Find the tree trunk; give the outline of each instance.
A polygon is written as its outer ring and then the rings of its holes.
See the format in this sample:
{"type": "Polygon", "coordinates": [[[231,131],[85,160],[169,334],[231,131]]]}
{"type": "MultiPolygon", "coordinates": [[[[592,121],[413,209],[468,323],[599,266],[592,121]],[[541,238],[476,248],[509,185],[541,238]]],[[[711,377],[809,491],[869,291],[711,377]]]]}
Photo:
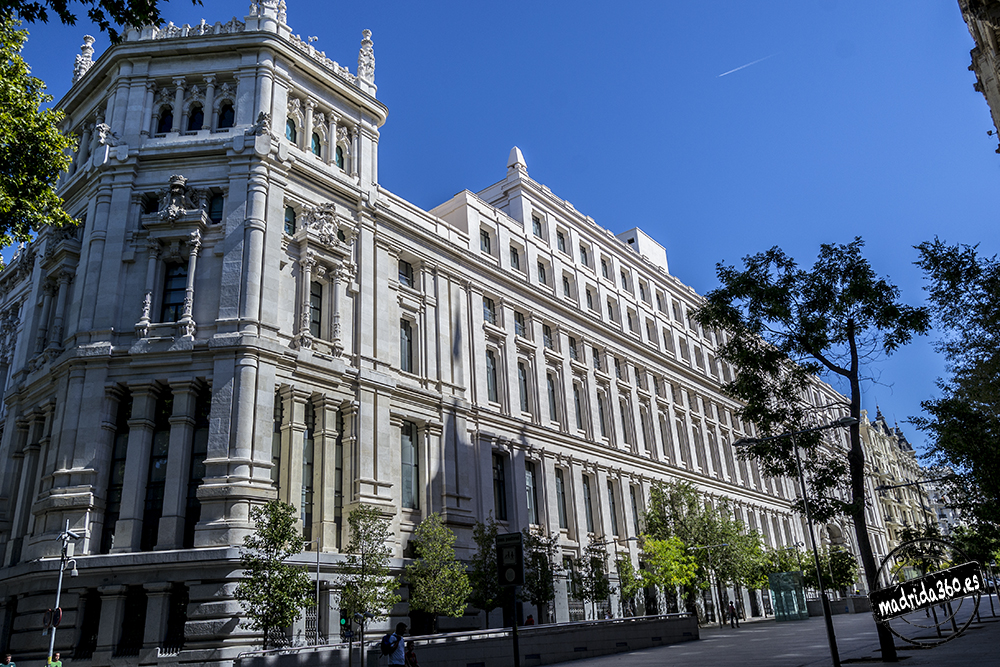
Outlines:
{"type": "MultiPolygon", "coordinates": [[[[848,327],[851,355],[850,383],[851,397],[850,416],[859,421],[850,426],[850,450],[848,456],[850,471],[852,498],[852,506],[851,513],[855,529],[856,539],[864,570],[869,593],[878,587],[877,574],[878,569],[872,549],[865,512],[866,505],[865,492],[865,458],[860,436],[861,397],[858,354],[853,320],[848,320],[848,327]]],[[[881,624],[876,624],[883,662],[898,662],[893,634],[881,624]]]]}

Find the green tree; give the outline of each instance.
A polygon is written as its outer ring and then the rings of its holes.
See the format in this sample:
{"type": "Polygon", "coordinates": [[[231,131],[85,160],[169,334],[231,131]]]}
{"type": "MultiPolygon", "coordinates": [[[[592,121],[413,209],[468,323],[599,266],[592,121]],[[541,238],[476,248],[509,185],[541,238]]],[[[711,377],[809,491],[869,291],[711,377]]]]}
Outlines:
{"type": "Polygon", "coordinates": [[[941,397],[921,402],[927,416],[911,417],[911,422],[930,437],[930,449],[927,456],[933,464],[949,469],[956,476],[940,483],[952,507],[961,510],[963,518],[975,525],[976,530],[1000,538],[1000,383],[996,380],[1000,374],[1000,259],[980,255],[976,246],[950,245],[937,239],[917,245],[920,255],[917,265],[924,270],[929,304],[944,335],[935,348],[947,358],[948,378],[938,380],[941,397]]]}
{"type": "Polygon", "coordinates": [[[522,530],[522,541],[524,556],[524,584],[522,588],[522,597],[536,607],[539,613],[539,623],[549,618],[549,606],[555,598],[555,574],[563,569],[558,561],[558,537],[546,534],[542,528],[536,526],[522,530]]]}
{"type": "Polygon", "coordinates": [[[434,616],[435,631],[438,615],[457,617],[464,614],[471,589],[465,567],[456,559],[454,549],[455,535],[442,521],[439,514],[433,512],[419,524],[412,538],[416,559],[404,569],[406,578],[411,587],[409,605],[411,609],[426,612],[434,616]]]}
{"type": "Polygon", "coordinates": [[[697,559],[687,549],[683,541],[677,535],[664,539],[658,539],[645,536],[642,543],[643,557],[646,566],[644,572],[644,583],[663,587],[669,591],[675,591],[677,587],[686,587],[692,584],[697,577],[698,567],[697,559]]]}
{"type": "Polygon", "coordinates": [[[294,506],[274,500],[251,509],[250,517],[255,526],[254,532],[245,537],[240,556],[243,576],[235,591],[235,596],[246,613],[249,628],[263,635],[263,649],[267,650],[273,633],[288,626],[298,618],[303,608],[314,604],[311,595],[312,585],[306,568],[285,563],[288,558],[302,553],[304,546],[302,538],[295,526],[297,512],[294,506]]]}
{"type": "Polygon", "coordinates": [[[375,620],[386,618],[391,608],[402,599],[396,592],[399,583],[390,575],[389,562],[391,551],[387,543],[392,534],[389,530],[389,522],[376,507],[365,505],[360,505],[350,512],[348,519],[351,537],[346,549],[345,557],[340,566],[339,584],[341,588],[340,606],[352,616],[357,613],[368,614],[375,620]]]}
{"type": "MultiPolygon", "coordinates": [[[[728,337],[718,350],[719,357],[734,366],[737,376],[722,389],[744,405],[737,411],[743,419],[756,425],[764,437],[814,426],[813,406],[805,399],[816,375],[833,378],[847,386],[848,404],[823,407],[848,410],[850,416],[860,421],[863,365],[880,356],[887,356],[915,335],[927,333],[930,321],[928,310],[901,304],[897,287],[876,275],[862,253],[863,241],[858,237],[851,244],[822,244],[817,261],[809,271],[801,268],[778,247],[743,258],[744,270],[721,264],[716,267],[721,286],[709,293],[694,317],[702,326],[725,331],[728,337]]],[[[814,520],[823,521],[842,513],[850,514],[870,590],[877,588],[877,572],[865,515],[865,457],[857,422],[850,429],[847,457],[827,454],[831,449],[821,446],[820,432],[773,440],[745,442],[738,450],[741,456],[758,460],[768,475],[797,477],[795,447],[801,447],[810,484],[809,501],[814,520]],[[849,502],[838,499],[835,492],[847,484],[852,492],[849,502]]],[[[878,625],[882,656],[895,661],[896,655],[891,632],[878,625]]]]}
{"type": "Polygon", "coordinates": [[[499,585],[497,570],[496,539],[498,532],[498,527],[491,513],[484,522],[477,522],[473,529],[473,538],[478,548],[472,559],[469,574],[469,578],[472,589],[470,601],[473,606],[484,611],[488,614],[505,603],[505,588],[499,585]]]}
{"type": "Polygon", "coordinates": [[[580,562],[579,568],[572,572],[574,596],[579,600],[591,602],[593,612],[596,619],[596,602],[607,600],[615,591],[610,582],[608,570],[608,552],[605,544],[592,538],[586,547],[580,562]]]}
{"type": "Polygon", "coordinates": [[[623,617],[634,615],[635,611],[635,597],[647,584],[642,573],[636,570],[629,555],[625,553],[617,556],[615,567],[619,582],[620,602],[623,617]]]}
{"type": "MultiPolygon", "coordinates": [[[[819,550],[819,559],[822,582],[826,590],[833,590],[855,586],[858,574],[858,567],[856,558],[848,551],[842,547],[832,547],[819,550]]],[[[817,581],[814,556],[810,553],[803,557],[804,568],[803,573],[804,585],[817,590],[819,582],[817,581]]]]}
{"type": "Polygon", "coordinates": [[[62,226],[76,224],[62,208],[63,201],[54,193],[59,174],[68,169],[71,163],[70,152],[76,147],[75,139],[63,135],[57,127],[64,117],[62,111],[40,108],[53,97],[45,93],[45,85],[41,80],[30,75],[30,68],[20,55],[28,33],[18,29],[19,22],[12,19],[0,9],[0,122],[0,248],[31,239],[32,233],[48,225],[62,226]]]}
{"type": "MultiPolygon", "coordinates": [[[[86,8],[87,16],[115,42],[120,41],[121,36],[112,24],[124,27],[141,27],[149,25],[160,25],[162,21],[158,0],[44,0],[40,1],[12,0],[0,0],[0,14],[12,15],[31,23],[38,21],[48,23],[50,11],[65,25],[75,25],[77,17],[75,11],[69,7],[76,1],[81,5],[80,9],[86,8]]],[[[192,0],[194,5],[202,5],[201,0],[192,0]]]]}

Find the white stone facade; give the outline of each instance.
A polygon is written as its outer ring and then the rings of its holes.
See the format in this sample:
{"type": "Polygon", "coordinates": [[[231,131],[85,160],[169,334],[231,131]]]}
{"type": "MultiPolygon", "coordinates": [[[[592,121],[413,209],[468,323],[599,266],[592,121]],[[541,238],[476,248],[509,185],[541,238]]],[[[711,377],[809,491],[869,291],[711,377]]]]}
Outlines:
{"type": "MultiPolygon", "coordinates": [[[[37,631],[54,594],[59,534],[65,523],[87,535],[75,545],[79,576],[66,581],[57,649],[94,664],[227,663],[257,640],[239,625],[240,608],[232,597],[251,506],[276,496],[300,507],[303,530],[320,548],[320,633],[335,641],[336,593],[329,584],[347,538],[345,517],[359,502],[379,506],[393,521],[395,567],[400,568],[409,535],[425,514],[438,511],[457,534],[460,557],[472,554],[471,526],[493,512],[511,532],[535,523],[558,535],[566,559],[576,558],[591,536],[619,540],[637,561],[634,541],[649,486],[659,480],[691,480],[713,503],[726,498],[740,519],[776,547],[804,541],[801,519],[789,508],[797,489],[790,480],[763,478],[755,463],[738,460],[730,444],[748,433],[719,387],[732,371],[715,358],[716,333],[702,330],[688,318],[700,297],[667,271],[665,249],[637,228],[616,236],[529,177],[521,151],[512,150],[505,178],[477,194],[467,191],[426,212],[378,186],[378,141],[388,111],[377,99],[371,33],[363,32],[356,76],[290,32],[283,2],[259,0],[243,20],[137,31],[94,62],[91,38],[74,66],[74,85],[59,104],[82,145],[59,189],[80,229],[43,232],[0,273],[0,376],[5,384],[0,476],[0,639],[25,658],[43,656],[48,640],[37,631]]],[[[554,620],[577,618],[585,611],[559,590],[554,620]]],[[[817,382],[817,406],[843,401],[832,389],[817,382]]],[[[850,530],[837,528],[825,538],[850,544],[850,530]]],[[[746,611],[760,613],[761,599],[743,594],[746,611]]],[[[484,619],[470,615],[455,626],[477,627],[484,619]]],[[[312,633],[299,623],[293,641],[312,633]]]]}

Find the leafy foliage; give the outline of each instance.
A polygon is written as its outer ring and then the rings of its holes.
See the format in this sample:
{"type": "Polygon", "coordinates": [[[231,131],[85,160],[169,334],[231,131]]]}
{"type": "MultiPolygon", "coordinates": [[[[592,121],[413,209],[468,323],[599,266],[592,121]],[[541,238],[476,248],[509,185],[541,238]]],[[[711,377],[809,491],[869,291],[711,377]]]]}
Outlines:
{"type": "Polygon", "coordinates": [[[346,556],[340,566],[341,608],[346,609],[352,617],[356,613],[371,614],[375,620],[386,618],[393,605],[402,599],[395,592],[398,587],[397,581],[391,576],[388,563],[392,553],[387,543],[392,534],[389,530],[389,522],[376,507],[365,505],[360,505],[351,511],[348,517],[351,538],[346,550],[346,556]]]}
{"type": "Polygon", "coordinates": [[[540,619],[547,618],[547,607],[555,598],[555,574],[563,569],[557,558],[559,553],[557,536],[547,535],[542,528],[536,526],[522,530],[522,540],[524,555],[524,584],[522,588],[522,597],[540,610],[540,619]]]}
{"type": "Polygon", "coordinates": [[[504,588],[500,586],[497,574],[496,538],[498,533],[498,527],[491,513],[485,523],[477,522],[473,529],[473,538],[478,548],[476,553],[472,558],[469,578],[472,589],[470,604],[488,613],[502,605],[505,599],[504,588]]]}
{"type": "MultiPolygon", "coordinates": [[[[828,590],[850,587],[856,583],[859,570],[857,561],[851,553],[842,547],[822,548],[818,553],[819,557],[820,569],[823,586],[828,590]]],[[[805,585],[815,589],[819,589],[815,568],[815,557],[810,553],[803,557],[804,568],[803,577],[805,585]]]]}
{"type": "Polygon", "coordinates": [[[28,33],[18,29],[19,22],[8,17],[0,5],[0,247],[31,240],[31,233],[47,225],[71,225],[76,224],[62,208],[63,201],[55,193],[55,187],[60,173],[66,171],[71,163],[70,151],[75,148],[75,140],[62,134],[57,127],[65,115],[60,111],[40,108],[53,97],[45,93],[45,85],[41,80],[30,75],[30,68],[20,55],[28,33]]]}
{"type": "Polygon", "coordinates": [[[983,564],[987,564],[1000,559],[1000,540],[991,533],[981,532],[970,526],[957,526],[952,532],[949,538],[954,546],[966,556],[983,564]]]}
{"type": "Polygon", "coordinates": [[[460,616],[464,614],[471,589],[465,567],[456,559],[454,549],[455,535],[442,521],[439,514],[433,513],[421,522],[414,533],[413,542],[417,559],[405,568],[406,581],[412,586],[409,602],[410,608],[435,615],[460,616]]]}
{"type": "Polygon", "coordinates": [[[912,423],[929,435],[932,443],[928,456],[934,464],[950,469],[957,476],[941,484],[952,506],[962,511],[964,517],[977,525],[977,530],[1000,536],[1000,383],[1000,259],[978,255],[976,246],[950,245],[937,239],[917,246],[921,256],[917,263],[923,270],[928,281],[926,288],[935,319],[946,333],[936,346],[947,358],[949,379],[937,381],[942,397],[925,401],[921,405],[928,417],[911,417],[912,423]]]}
{"type": "Polygon", "coordinates": [[[285,564],[285,560],[304,551],[304,543],[295,526],[296,509],[291,505],[275,500],[251,509],[251,518],[255,525],[255,532],[245,537],[240,557],[244,575],[235,591],[235,596],[245,611],[250,629],[263,635],[263,648],[267,650],[269,639],[274,631],[289,626],[301,613],[302,608],[313,605],[311,594],[312,586],[306,568],[285,564]]]}
{"type": "MultiPolygon", "coordinates": [[[[87,8],[87,17],[100,27],[101,31],[107,32],[112,41],[119,42],[122,36],[113,28],[112,24],[125,27],[141,27],[149,25],[160,25],[162,21],[158,0],[76,0],[83,7],[87,8]]],[[[38,21],[48,23],[50,11],[65,25],[76,25],[77,14],[70,7],[74,0],[46,0],[36,1],[14,0],[0,0],[0,14],[9,14],[31,23],[38,21]]],[[[201,0],[192,0],[193,5],[202,5],[201,0]]]]}
{"type": "Polygon", "coordinates": [[[623,616],[631,615],[635,607],[635,597],[643,588],[646,584],[644,573],[636,570],[632,563],[631,557],[627,553],[618,555],[615,565],[619,583],[620,601],[623,611],[623,616]]]}
{"type": "Polygon", "coordinates": [[[606,600],[616,591],[611,585],[608,573],[608,552],[605,544],[592,538],[585,549],[579,564],[579,568],[572,573],[574,595],[577,599],[594,603],[606,600]]]}
{"type": "Polygon", "coordinates": [[[646,566],[642,576],[646,585],[652,585],[661,586],[672,590],[679,586],[686,587],[693,583],[697,577],[698,565],[696,557],[688,551],[683,541],[677,535],[665,539],[645,538],[642,545],[643,555],[646,566]]]}

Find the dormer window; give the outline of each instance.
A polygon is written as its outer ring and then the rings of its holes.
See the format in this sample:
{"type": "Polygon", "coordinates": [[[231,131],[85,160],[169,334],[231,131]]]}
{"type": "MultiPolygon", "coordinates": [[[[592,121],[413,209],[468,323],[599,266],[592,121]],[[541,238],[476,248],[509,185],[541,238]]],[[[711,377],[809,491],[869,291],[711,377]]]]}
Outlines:
{"type": "Polygon", "coordinates": [[[297,143],[297,130],[295,124],[293,120],[289,119],[286,123],[285,131],[286,139],[292,143],[297,143]]]}

